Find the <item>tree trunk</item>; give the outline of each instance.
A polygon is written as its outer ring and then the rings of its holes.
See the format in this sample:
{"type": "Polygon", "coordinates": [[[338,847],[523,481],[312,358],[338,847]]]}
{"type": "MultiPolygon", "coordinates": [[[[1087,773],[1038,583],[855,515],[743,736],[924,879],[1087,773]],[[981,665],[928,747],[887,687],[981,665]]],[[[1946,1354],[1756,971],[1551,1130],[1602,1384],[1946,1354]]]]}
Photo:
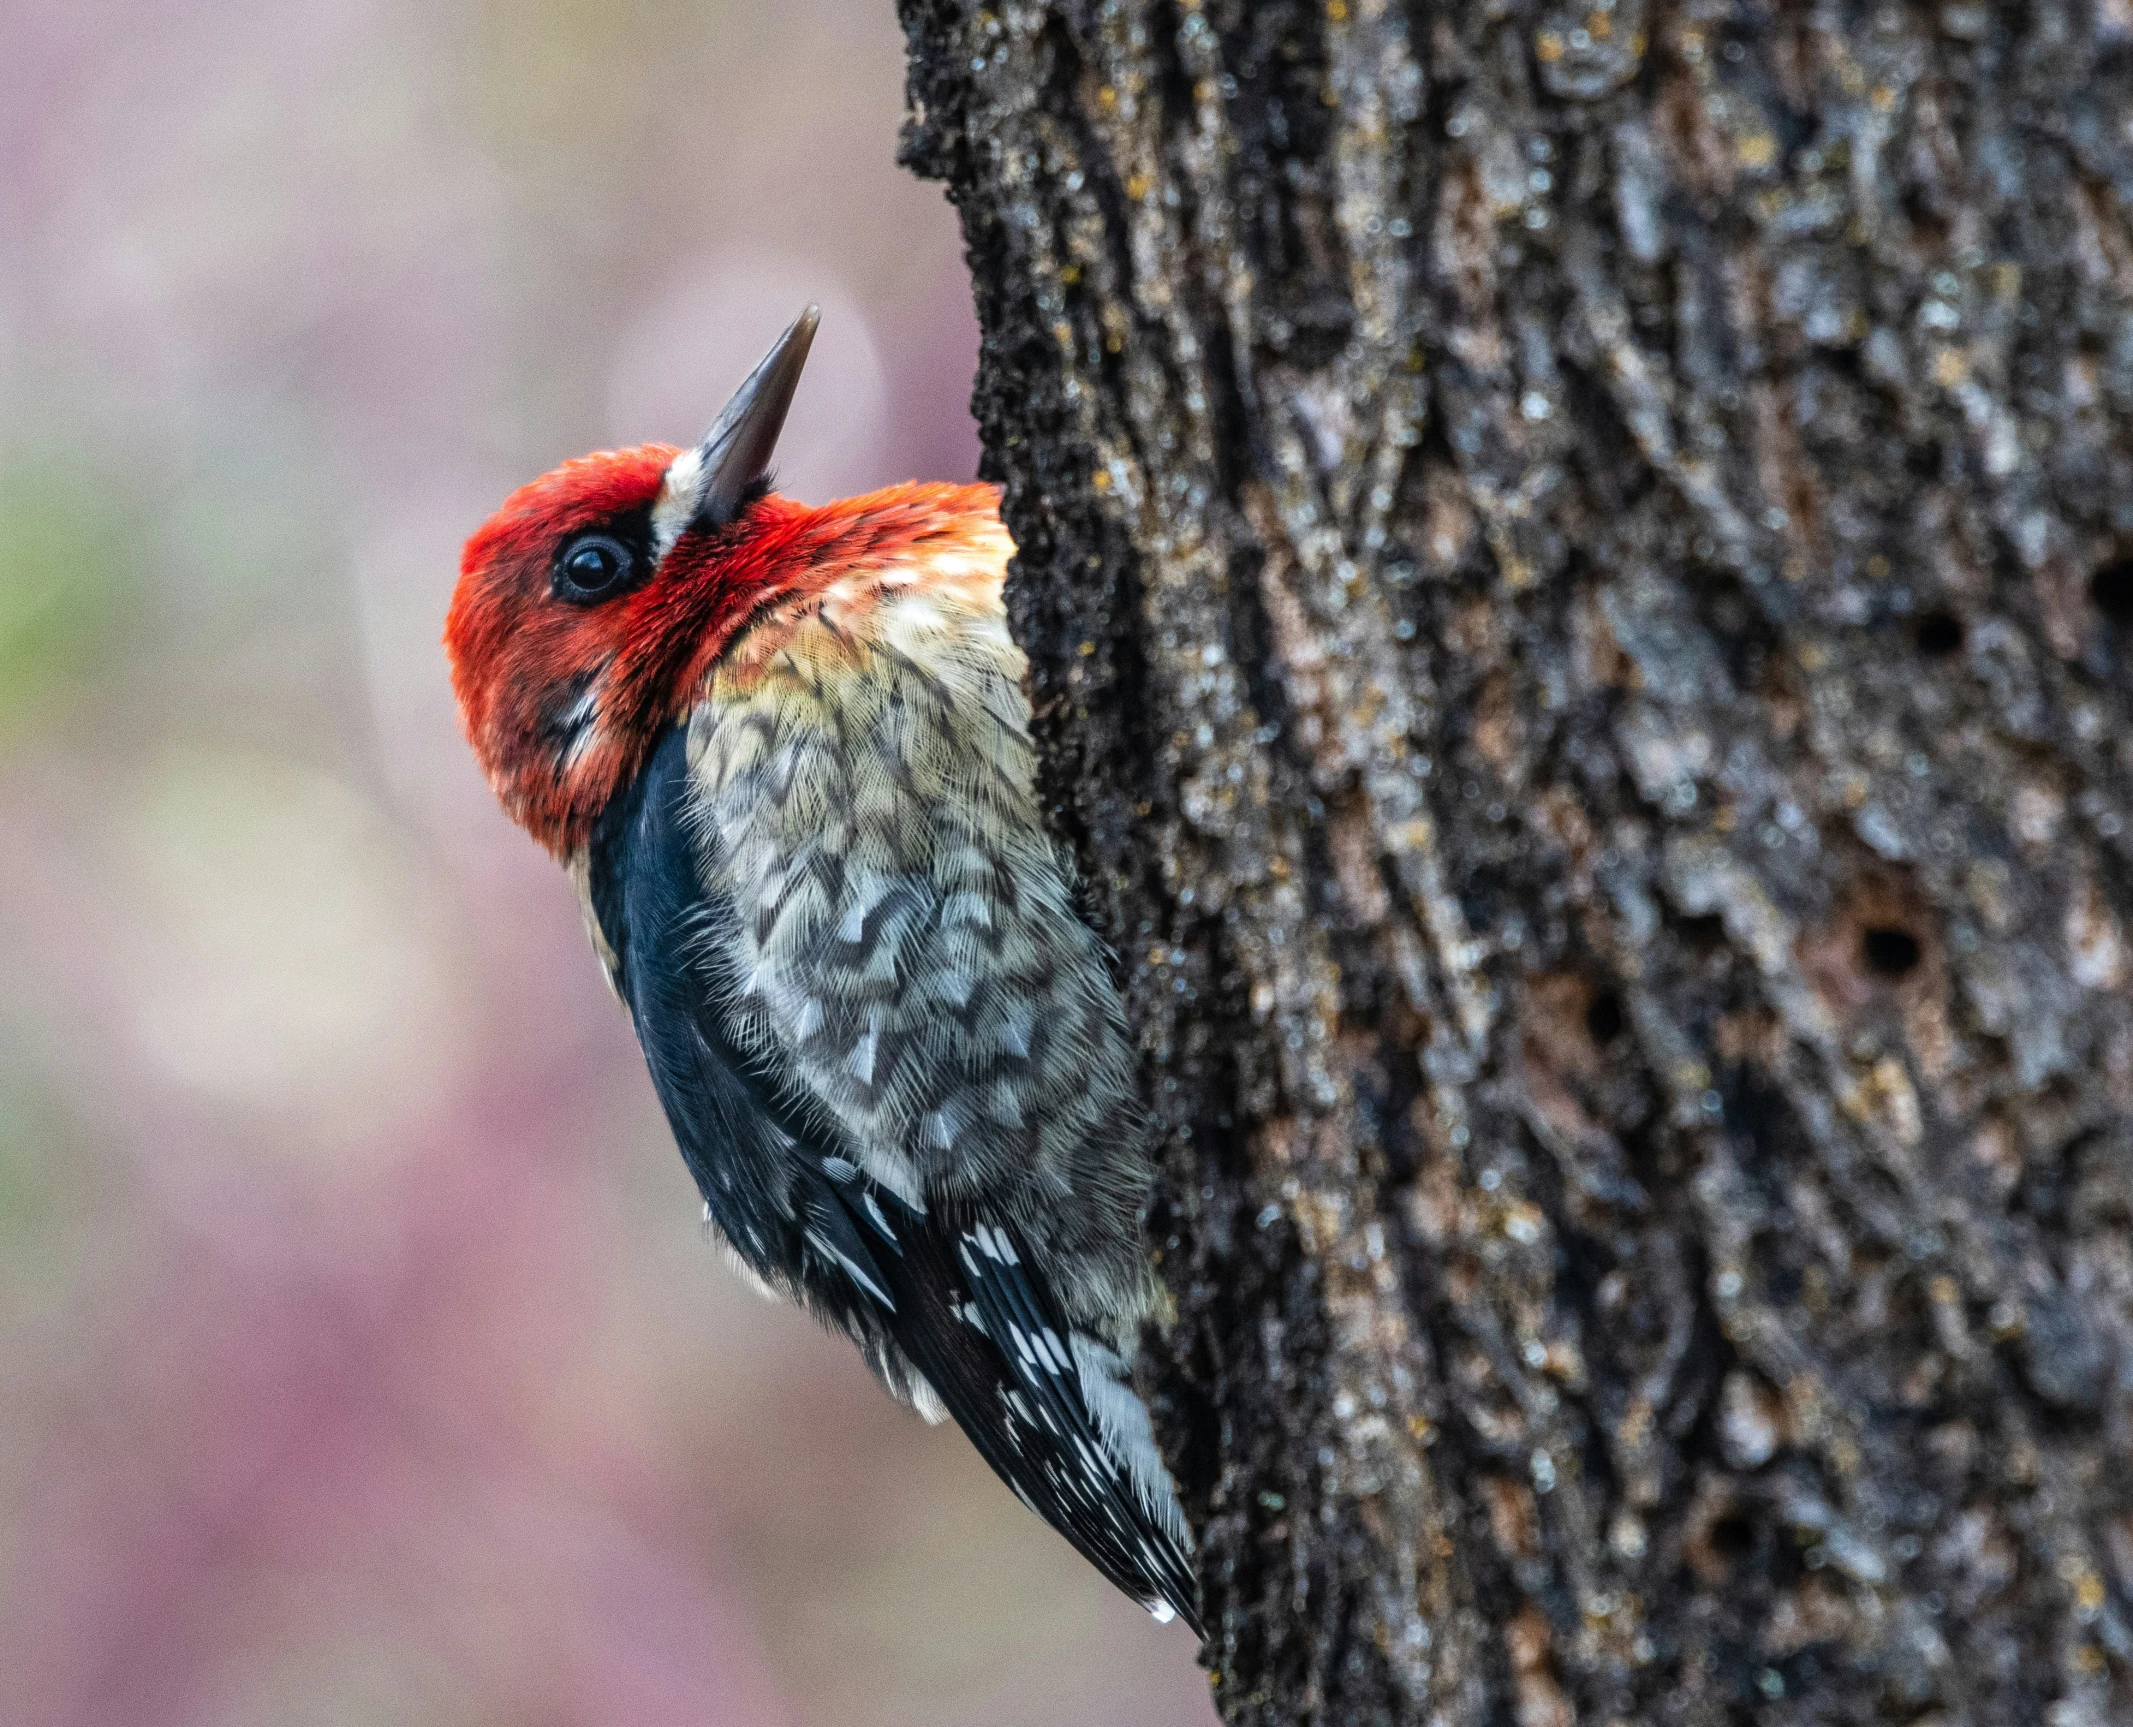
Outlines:
{"type": "Polygon", "coordinates": [[[1076,848],[1141,1034],[1166,1177],[1155,1226],[1180,1318],[1143,1361],[1196,1530],[1218,1707],[1230,1723],[2043,1722],[2133,1720],[2133,606],[2133,11],[2124,0],[1781,5],[1753,0],[1056,0],[902,0],[912,53],[906,161],[947,184],[962,213],[985,338],[976,407],[1021,557],[1010,588],[1059,825],[1076,848]]]}

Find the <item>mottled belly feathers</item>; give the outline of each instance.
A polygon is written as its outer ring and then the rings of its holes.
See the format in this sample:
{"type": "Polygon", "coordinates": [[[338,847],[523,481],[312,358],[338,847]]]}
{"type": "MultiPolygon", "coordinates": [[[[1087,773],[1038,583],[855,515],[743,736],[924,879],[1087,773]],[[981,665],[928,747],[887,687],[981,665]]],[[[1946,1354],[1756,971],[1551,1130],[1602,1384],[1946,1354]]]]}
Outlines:
{"type": "Polygon", "coordinates": [[[983,1191],[1008,1207],[1011,1220],[1103,1278],[1108,1302],[1122,1279],[1145,1278],[1136,1220],[1146,1192],[1143,1159],[1118,1155],[1141,1136],[1129,1046],[1099,943],[1075,915],[1066,866],[1040,825],[1020,656],[1000,615],[921,592],[887,599],[847,630],[830,606],[790,628],[777,652],[721,671],[689,725],[689,751],[713,885],[738,911],[729,959],[746,1038],[781,1061],[834,1114],[878,1180],[902,1195],[983,1191]]]}

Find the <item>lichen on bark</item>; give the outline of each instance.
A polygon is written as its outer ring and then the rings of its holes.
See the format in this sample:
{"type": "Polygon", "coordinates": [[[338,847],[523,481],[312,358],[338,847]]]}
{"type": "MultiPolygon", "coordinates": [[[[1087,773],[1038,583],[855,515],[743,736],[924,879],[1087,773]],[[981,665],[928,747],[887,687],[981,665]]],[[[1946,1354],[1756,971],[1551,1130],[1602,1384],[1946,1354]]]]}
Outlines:
{"type": "Polygon", "coordinates": [[[1119,960],[1163,1137],[1158,1239],[1181,1318],[1144,1361],[1197,1529],[1218,1706],[1230,1722],[2037,1721],[2080,1727],[2133,1713],[2133,113],[2133,15],[2120,0],[2020,5],[1113,0],[1106,4],[902,0],[912,59],[905,160],[946,183],[962,214],[985,341],[975,402],[1021,555],[1010,586],[1055,810],[1119,960]]]}

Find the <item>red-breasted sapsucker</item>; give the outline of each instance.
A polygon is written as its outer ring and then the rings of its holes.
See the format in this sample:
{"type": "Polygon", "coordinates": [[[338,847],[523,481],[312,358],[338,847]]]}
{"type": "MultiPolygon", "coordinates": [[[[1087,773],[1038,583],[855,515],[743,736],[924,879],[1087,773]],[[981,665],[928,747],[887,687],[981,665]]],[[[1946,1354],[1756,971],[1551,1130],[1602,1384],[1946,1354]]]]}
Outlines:
{"type": "Polygon", "coordinates": [[[1151,1612],[1198,1625],[1185,1524],[1127,1368],[1141,1325],[1166,1309],[1141,1233],[1151,1169],[1128,1036],[1099,941],[1075,914],[1070,863],[1046,833],[1036,792],[1023,659],[1007,630],[1001,584],[1013,548],[988,485],[908,484],[812,509],[768,491],[767,469],[817,323],[812,307],[780,339],[695,449],[648,446],[576,459],[519,490],[468,542],[444,637],[465,730],[504,809],[567,867],[610,982],[630,1012],[660,1100],[713,1224],[745,1274],[851,1336],[888,1389],[935,1420],[951,1414],[1009,1487],[1151,1612]]]}

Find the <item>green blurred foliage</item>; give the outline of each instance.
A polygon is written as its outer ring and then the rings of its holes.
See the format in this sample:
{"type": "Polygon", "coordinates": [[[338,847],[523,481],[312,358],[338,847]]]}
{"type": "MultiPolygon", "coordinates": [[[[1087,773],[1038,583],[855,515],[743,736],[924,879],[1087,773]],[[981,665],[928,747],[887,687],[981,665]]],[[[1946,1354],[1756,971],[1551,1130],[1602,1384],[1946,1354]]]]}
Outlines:
{"type": "Polygon", "coordinates": [[[112,645],[130,620],[139,590],[139,546],[122,512],[113,508],[110,488],[94,484],[109,473],[86,463],[63,464],[47,459],[0,464],[0,745],[61,710],[63,694],[84,689],[109,660],[112,645]]]}

